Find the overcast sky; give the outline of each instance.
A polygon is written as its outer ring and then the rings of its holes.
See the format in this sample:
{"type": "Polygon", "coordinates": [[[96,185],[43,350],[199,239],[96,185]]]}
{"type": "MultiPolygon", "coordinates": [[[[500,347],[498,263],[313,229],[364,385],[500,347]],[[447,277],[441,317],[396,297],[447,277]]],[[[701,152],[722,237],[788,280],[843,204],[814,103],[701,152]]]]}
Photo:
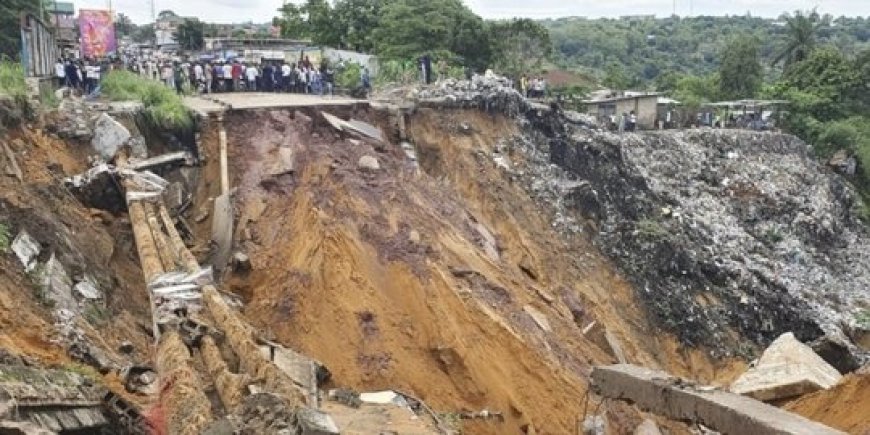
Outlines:
{"type": "MultiPolygon", "coordinates": [[[[486,18],[508,18],[517,16],[538,18],[567,16],[612,17],[642,14],[671,15],[675,2],[677,15],[741,15],[751,11],[752,15],[775,17],[783,12],[817,7],[820,13],[829,13],[835,16],[870,16],[870,0],[465,0],[476,13],[486,18]]],[[[205,21],[226,23],[250,21],[267,23],[276,13],[276,9],[281,6],[283,0],[154,0],[157,12],[168,8],[183,16],[196,16],[205,21]]],[[[129,16],[138,24],[151,21],[150,0],[73,0],[78,8],[108,9],[110,2],[113,9],[129,16]]]]}

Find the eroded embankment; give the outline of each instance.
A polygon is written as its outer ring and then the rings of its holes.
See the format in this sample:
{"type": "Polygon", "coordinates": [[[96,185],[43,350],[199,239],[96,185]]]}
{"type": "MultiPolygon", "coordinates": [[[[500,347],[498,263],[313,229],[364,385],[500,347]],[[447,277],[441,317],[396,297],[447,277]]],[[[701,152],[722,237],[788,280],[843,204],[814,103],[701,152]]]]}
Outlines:
{"type": "Polygon", "coordinates": [[[537,149],[563,172],[558,176],[541,171],[541,163],[519,167],[540,179],[544,196],[558,190],[559,180],[576,179],[583,183],[571,191],[567,209],[581,213],[603,251],[612,257],[643,296],[643,301],[659,327],[677,333],[685,344],[707,346],[720,355],[749,355],[785,332],[794,332],[799,339],[812,343],[817,352],[842,372],[855,370],[867,359],[859,344],[868,331],[857,320],[866,306],[866,289],[870,283],[870,237],[857,212],[860,200],[843,180],[810,158],[808,145],[791,135],[734,130],[701,130],[617,135],[576,126],[558,116],[532,116],[526,140],[509,144],[522,150],[537,149]]]}
{"type": "MultiPolygon", "coordinates": [[[[323,362],[332,373],[333,384],[358,389],[402,389],[416,395],[441,412],[489,410],[503,413],[505,423],[466,421],[464,428],[473,433],[502,433],[533,428],[542,433],[573,433],[581,415],[590,365],[624,360],[662,368],[703,380],[729,381],[739,363],[713,364],[702,351],[680,350],[669,335],[649,336],[650,328],[631,288],[583,236],[567,239],[549,225],[550,210],[544,210],[489,157],[498,142],[517,133],[515,121],[474,111],[421,111],[407,119],[407,136],[417,145],[419,169],[396,142],[395,119],[383,112],[339,113],[382,126],[389,143],[374,143],[345,137],[329,126],[317,110],[240,112],[228,117],[232,184],[236,190],[236,245],[252,258],[253,271],[231,277],[230,288],[246,299],[245,317],[280,341],[323,362]]],[[[601,408],[617,427],[633,431],[641,416],[623,404],[607,403],[601,408]]]]}

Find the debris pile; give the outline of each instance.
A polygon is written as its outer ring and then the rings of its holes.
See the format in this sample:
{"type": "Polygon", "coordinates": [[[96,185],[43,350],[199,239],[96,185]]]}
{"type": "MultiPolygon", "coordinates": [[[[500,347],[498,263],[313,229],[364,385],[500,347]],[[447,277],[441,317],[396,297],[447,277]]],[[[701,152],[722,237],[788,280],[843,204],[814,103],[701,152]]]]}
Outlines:
{"type": "Polygon", "coordinates": [[[553,227],[570,236],[589,228],[606,253],[615,259],[635,285],[659,325],[679,335],[685,344],[711,346],[719,355],[746,353],[747,347],[729,337],[732,330],[760,345],[766,345],[782,334],[791,330],[800,341],[813,342],[813,348],[842,373],[855,370],[868,358],[865,352],[851,342],[865,289],[870,287],[870,236],[858,218],[859,198],[846,183],[813,160],[805,143],[790,135],[731,130],[699,130],[618,134],[574,126],[557,113],[531,113],[525,136],[504,144],[507,149],[522,151],[525,157],[508,170],[539,202],[551,205],[553,227]]]}
{"type": "Polygon", "coordinates": [[[440,107],[467,108],[473,108],[491,112],[497,112],[513,117],[519,116],[530,108],[530,104],[522,94],[513,87],[513,83],[505,77],[476,75],[470,80],[463,80],[447,79],[418,91],[411,97],[424,105],[428,104],[440,107]]]}

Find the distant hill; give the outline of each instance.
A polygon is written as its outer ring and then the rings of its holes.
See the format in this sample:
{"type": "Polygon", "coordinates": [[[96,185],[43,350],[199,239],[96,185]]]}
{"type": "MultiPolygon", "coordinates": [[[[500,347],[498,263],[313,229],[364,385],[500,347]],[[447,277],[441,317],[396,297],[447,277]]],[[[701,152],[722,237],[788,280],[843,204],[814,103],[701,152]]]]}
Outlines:
{"type": "MultiPolygon", "coordinates": [[[[555,63],[563,68],[594,73],[600,77],[616,68],[638,82],[651,82],[664,72],[677,72],[704,74],[715,71],[718,66],[718,51],[733,37],[739,35],[756,35],[762,43],[761,55],[767,67],[784,40],[784,18],[772,19],[747,16],[682,18],[678,17],[660,18],[640,16],[615,19],[591,19],[576,17],[542,20],[542,24],[549,29],[555,48],[555,63]]],[[[832,45],[851,55],[870,47],[870,17],[842,17],[834,19],[820,31],[820,43],[832,45]]]]}

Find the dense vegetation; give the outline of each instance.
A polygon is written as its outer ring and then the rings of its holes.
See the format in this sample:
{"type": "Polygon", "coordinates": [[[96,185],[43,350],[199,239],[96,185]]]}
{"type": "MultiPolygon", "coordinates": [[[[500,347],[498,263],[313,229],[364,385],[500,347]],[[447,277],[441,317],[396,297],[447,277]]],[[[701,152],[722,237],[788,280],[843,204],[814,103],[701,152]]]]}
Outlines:
{"type": "MultiPolygon", "coordinates": [[[[747,16],[718,17],[593,19],[575,17],[541,21],[548,30],[555,49],[554,63],[568,69],[587,69],[604,78],[609,70],[619,69],[633,85],[649,84],[667,72],[703,76],[717,71],[721,61],[719,53],[735,36],[753,37],[760,42],[759,51],[768,78],[775,76],[777,71],[770,67],[781,54],[788,43],[785,39],[790,32],[789,18],[795,18],[789,13],[777,19],[771,19],[747,16]]],[[[802,16],[820,23],[814,31],[814,41],[819,45],[831,45],[850,55],[870,47],[870,18],[828,17],[809,13],[802,16]]]]}
{"type": "Polygon", "coordinates": [[[30,13],[38,15],[40,4],[40,0],[2,0],[0,3],[0,58],[5,57],[15,59],[19,58],[21,46],[20,17],[21,13],[30,13]]]}
{"type": "Polygon", "coordinates": [[[288,3],[279,10],[280,16],[275,18],[274,24],[280,27],[282,36],[293,38],[309,38],[316,44],[377,54],[382,62],[396,62],[403,64],[428,53],[436,62],[442,60],[453,65],[460,64],[478,70],[493,66],[508,71],[537,68],[550,52],[551,46],[548,32],[537,22],[527,19],[518,19],[510,21],[488,22],[476,15],[460,0],[338,0],[331,3],[324,0],[308,0],[300,5],[288,3]]]}

